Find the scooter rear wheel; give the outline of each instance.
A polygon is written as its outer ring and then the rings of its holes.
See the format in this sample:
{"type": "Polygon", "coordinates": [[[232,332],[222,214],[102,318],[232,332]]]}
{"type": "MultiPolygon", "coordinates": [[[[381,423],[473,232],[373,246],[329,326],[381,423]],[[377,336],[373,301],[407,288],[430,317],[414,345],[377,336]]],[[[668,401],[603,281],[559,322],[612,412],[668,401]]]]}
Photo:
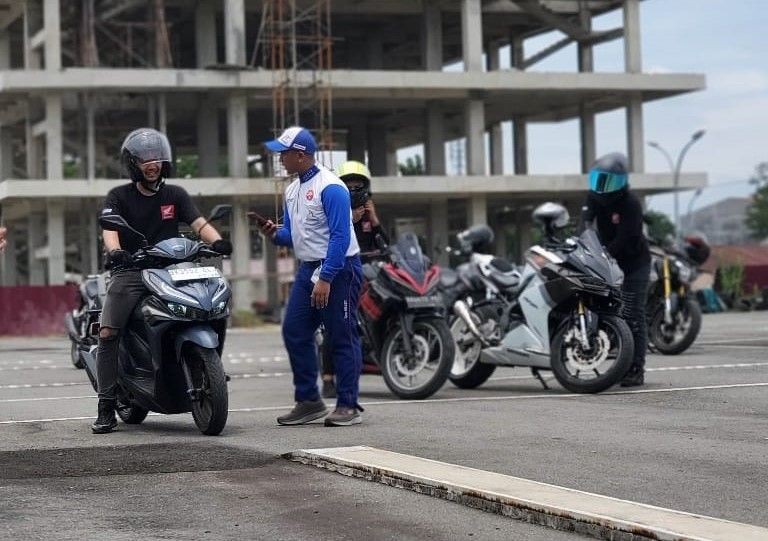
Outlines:
{"type": "Polygon", "coordinates": [[[200,390],[199,399],[192,401],[192,413],[195,423],[200,431],[206,435],[218,435],[225,427],[228,415],[228,392],[226,378],[221,360],[217,351],[190,344],[186,346],[182,354],[183,362],[187,363],[196,389],[200,390]]]}

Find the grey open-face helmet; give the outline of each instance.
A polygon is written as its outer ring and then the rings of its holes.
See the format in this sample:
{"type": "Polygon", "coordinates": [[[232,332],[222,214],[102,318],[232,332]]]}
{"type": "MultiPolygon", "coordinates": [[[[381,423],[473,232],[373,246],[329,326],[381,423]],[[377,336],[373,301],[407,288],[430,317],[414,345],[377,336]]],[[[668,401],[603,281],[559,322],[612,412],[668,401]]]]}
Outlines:
{"type": "Polygon", "coordinates": [[[533,220],[545,226],[550,227],[556,230],[566,228],[570,221],[570,216],[566,208],[559,204],[551,202],[546,202],[534,209],[532,216],[533,220]]]}
{"type": "Polygon", "coordinates": [[[166,135],[152,128],[140,128],[129,133],[121,147],[121,160],[124,170],[134,182],[140,182],[142,186],[151,191],[158,191],[163,184],[165,179],[172,175],[172,152],[169,140],[166,135]],[[148,182],[138,165],[155,162],[161,165],[160,178],[155,182],[148,182]]]}

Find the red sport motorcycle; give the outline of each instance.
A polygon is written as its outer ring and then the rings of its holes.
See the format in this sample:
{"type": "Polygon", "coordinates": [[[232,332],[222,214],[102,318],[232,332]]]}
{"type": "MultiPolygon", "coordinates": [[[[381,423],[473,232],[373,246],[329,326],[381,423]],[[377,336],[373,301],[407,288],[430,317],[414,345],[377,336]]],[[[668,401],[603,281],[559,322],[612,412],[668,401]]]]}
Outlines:
{"type": "Polygon", "coordinates": [[[424,399],[438,391],[444,384],[450,373],[455,352],[455,344],[446,321],[445,307],[439,291],[440,268],[432,264],[423,254],[415,234],[406,232],[393,246],[382,245],[380,252],[363,254],[373,261],[363,265],[365,281],[361,294],[357,315],[358,327],[363,348],[364,372],[371,373],[379,370],[392,393],[402,399],[424,399]]]}

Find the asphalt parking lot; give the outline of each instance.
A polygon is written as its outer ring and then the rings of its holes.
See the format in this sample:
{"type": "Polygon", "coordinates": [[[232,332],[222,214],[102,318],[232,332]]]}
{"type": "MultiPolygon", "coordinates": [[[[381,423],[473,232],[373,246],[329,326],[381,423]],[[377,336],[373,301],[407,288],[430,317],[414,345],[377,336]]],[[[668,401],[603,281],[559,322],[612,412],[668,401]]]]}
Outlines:
{"type": "Polygon", "coordinates": [[[225,351],[225,368],[231,376],[229,422],[221,437],[201,436],[189,415],[151,416],[140,426],[120,425],[118,433],[94,437],[89,427],[96,410],[95,395],[83,372],[70,366],[68,342],[63,338],[0,339],[0,536],[4,539],[84,538],[207,539],[576,539],[580,536],[536,526],[398,489],[350,478],[283,460],[280,455],[299,449],[365,445],[653,505],[768,527],[768,312],[705,315],[702,335],[689,351],[677,357],[649,356],[646,387],[636,390],[613,389],[600,395],[571,395],[552,382],[547,391],[523,369],[499,369],[483,387],[467,392],[448,384],[429,401],[397,401],[377,376],[363,376],[361,386],[364,424],[348,428],[325,428],[320,422],[301,427],[277,427],[275,417],[292,406],[290,369],[277,327],[231,333],[225,351]]]}

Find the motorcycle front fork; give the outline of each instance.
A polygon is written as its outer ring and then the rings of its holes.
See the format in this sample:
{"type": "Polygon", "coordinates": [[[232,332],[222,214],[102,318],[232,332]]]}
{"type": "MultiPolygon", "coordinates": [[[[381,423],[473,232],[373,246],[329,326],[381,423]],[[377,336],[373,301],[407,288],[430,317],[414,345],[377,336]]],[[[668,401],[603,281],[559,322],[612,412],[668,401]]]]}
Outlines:
{"type": "Polygon", "coordinates": [[[583,349],[588,351],[591,347],[587,331],[586,316],[586,310],[582,301],[579,298],[577,310],[579,323],[580,337],[580,341],[583,349]]]}

